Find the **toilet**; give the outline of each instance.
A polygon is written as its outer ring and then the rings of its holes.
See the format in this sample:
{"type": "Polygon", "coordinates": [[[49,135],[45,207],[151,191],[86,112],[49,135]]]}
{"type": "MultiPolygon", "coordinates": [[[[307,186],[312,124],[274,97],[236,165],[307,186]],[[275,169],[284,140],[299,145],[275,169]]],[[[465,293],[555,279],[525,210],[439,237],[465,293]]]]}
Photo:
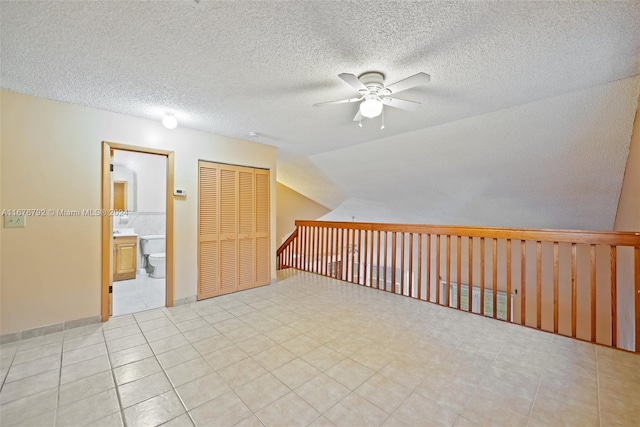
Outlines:
{"type": "Polygon", "coordinates": [[[165,278],[165,267],[166,263],[165,252],[165,235],[147,235],[145,236],[140,236],[140,244],[142,253],[145,260],[145,264],[146,270],[152,278],[165,278]]]}

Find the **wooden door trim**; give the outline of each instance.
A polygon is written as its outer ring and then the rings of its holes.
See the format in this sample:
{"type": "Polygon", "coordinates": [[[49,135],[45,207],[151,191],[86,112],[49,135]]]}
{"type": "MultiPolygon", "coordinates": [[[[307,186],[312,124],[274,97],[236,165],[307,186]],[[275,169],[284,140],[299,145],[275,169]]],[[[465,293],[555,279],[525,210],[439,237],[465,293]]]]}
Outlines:
{"type": "MultiPolygon", "coordinates": [[[[110,176],[110,170],[111,150],[119,150],[166,156],[167,160],[166,165],[166,261],[165,293],[166,297],[165,303],[166,307],[172,307],[174,298],[174,278],[175,274],[174,265],[174,199],[173,195],[174,179],[174,151],[134,146],[106,141],[102,141],[102,158],[101,207],[104,212],[109,212],[111,195],[110,176]]],[[[111,250],[113,234],[111,216],[103,215],[101,221],[101,321],[107,321],[110,315],[109,310],[109,288],[112,284],[113,259],[111,250]]]]}

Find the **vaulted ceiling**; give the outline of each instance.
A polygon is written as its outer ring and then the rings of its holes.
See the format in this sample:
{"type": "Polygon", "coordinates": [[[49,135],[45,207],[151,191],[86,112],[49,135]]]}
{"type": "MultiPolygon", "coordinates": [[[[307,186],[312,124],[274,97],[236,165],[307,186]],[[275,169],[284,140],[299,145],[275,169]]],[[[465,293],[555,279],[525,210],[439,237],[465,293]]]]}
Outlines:
{"type": "Polygon", "coordinates": [[[182,126],[278,146],[278,181],[350,218],[464,224],[603,229],[612,228],[640,86],[640,20],[640,2],[422,1],[263,1],[259,2],[190,0],[121,2],[103,1],[0,2],[0,80],[3,88],[43,97],[158,120],[167,112],[175,114],[182,126]],[[358,109],[356,103],[313,108],[314,103],[352,97],[355,91],[337,77],[339,73],[359,74],[373,70],[382,72],[388,84],[422,71],[432,75],[431,84],[403,92],[402,97],[423,103],[415,112],[385,109],[385,129],[380,129],[379,118],[365,120],[361,129],[352,119],[358,109]]]}

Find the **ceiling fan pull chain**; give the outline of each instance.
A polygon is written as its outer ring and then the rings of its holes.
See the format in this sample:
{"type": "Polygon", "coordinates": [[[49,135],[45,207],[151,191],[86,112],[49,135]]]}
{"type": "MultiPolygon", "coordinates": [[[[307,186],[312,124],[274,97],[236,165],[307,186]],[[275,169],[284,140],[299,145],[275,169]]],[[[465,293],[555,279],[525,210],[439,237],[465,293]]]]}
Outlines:
{"type": "Polygon", "coordinates": [[[381,113],[381,126],[380,128],[381,130],[385,128],[384,119],[384,108],[381,113]]]}

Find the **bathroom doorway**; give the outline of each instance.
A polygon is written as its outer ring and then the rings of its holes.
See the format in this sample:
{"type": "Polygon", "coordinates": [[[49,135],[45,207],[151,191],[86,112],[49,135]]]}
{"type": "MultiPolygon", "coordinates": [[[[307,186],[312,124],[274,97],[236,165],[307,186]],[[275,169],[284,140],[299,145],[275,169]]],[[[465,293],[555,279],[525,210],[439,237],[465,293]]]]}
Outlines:
{"type": "Polygon", "coordinates": [[[103,142],[102,201],[103,216],[102,223],[102,320],[106,321],[109,317],[133,313],[154,308],[173,305],[173,152],[103,142]]]}

